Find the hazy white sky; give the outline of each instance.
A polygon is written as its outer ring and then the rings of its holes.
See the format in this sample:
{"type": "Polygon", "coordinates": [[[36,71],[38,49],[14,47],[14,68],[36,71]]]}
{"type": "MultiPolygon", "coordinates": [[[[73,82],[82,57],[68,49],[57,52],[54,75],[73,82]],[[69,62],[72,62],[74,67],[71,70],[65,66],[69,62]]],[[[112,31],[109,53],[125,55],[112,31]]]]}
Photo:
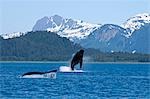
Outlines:
{"type": "Polygon", "coordinates": [[[117,24],[119,25],[126,21],[129,17],[133,16],[140,13],[150,13],[150,0],[0,0],[0,34],[4,33],[21,32],[31,31],[33,26],[36,22],[39,19],[45,16],[51,16],[55,14],[57,14],[63,17],[67,18],[80,19],[87,22],[103,24],[108,23],[117,24]]]}

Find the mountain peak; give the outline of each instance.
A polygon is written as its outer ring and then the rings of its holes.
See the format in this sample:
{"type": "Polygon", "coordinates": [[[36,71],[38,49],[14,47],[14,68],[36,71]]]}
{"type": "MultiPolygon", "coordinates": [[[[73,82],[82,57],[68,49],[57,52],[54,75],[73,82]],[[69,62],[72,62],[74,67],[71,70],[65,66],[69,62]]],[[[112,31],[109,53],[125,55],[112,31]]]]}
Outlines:
{"type": "Polygon", "coordinates": [[[56,17],[62,18],[60,15],[56,14],[50,17],[56,18],[54,17],[58,18],[56,17]]]}
{"type": "Polygon", "coordinates": [[[37,21],[33,28],[33,31],[43,31],[58,32],[56,33],[60,35],[60,36],[69,38],[71,40],[77,39],[81,39],[87,36],[93,31],[102,25],[87,23],[89,22],[85,22],[81,20],[72,19],[68,18],[64,18],[56,14],[57,15],[54,15],[48,18],[49,17],[45,17],[37,21]]]}
{"type": "Polygon", "coordinates": [[[143,14],[139,14],[135,15],[135,17],[139,17],[139,19],[148,20],[150,20],[150,14],[148,13],[141,13],[143,14]]]}
{"type": "Polygon", "coordinates": [[[123,28],[127,29],[127,30],[129,34],[130,37],[134,31],[140,29],[140,27],[144,25],[145,24],[150,23],[150,14],[146,13],[141,13],[143,14],[138,14],[134,16],[129,18],[122,26],[123,28]]]}

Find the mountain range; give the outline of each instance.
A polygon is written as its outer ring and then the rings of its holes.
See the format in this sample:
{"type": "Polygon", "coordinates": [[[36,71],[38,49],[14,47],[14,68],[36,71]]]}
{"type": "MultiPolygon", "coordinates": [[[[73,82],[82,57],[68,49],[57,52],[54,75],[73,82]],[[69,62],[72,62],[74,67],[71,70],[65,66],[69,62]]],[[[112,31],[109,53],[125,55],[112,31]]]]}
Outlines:
{"type": "Polygon", "coordinates": [[[73,54],[75,54],[78,50],[83,49],[84,49],[85,53],[84,54],[84,62],[88,61],[89,62],[93,61],[108,62],[132,62],[150,62],[150,55],[145,54],[141,54],[135,53],[137,54],[127,53],[120,53],[122,52],[114,53],[104,53],[99,51],[99,50],[87,48],[84,48],[77,44],[75,44],[65,37],[61,37],[57,34],[53,32],[41,31],[34,31],[36,32],[30,31],[32,32],[27,32],[26,34],[19,37],[8,39],[3,39],[1,36],[0,39],[1,46],[0,55],[0,61],[67,61],[71,59],[73,54]]]}
{"type": "MultiPolygon", "coordinates": [[[[120,52],[139,53],[150,53],[150,43],[149,39],[150,35],[150,14],[146,13],[142,13],[144,14],[139,14],[129,18],[122,25],[108,24],[94,24],[82,21],[83,20],[77,20],[69,18],[64,18],[58,15],[56,15],[49,17],[44,17],[38,20],[37,21],[32,30],[33,32],[40,31],[44,31],[53,32],[57,34],[61,37],[64,37],[68,39],[75,44],[79,44],[80,45],[84,48],[93,48],[99,50],[103,52],[112,52],[110,53],[116,52],[120,52]]],[[[14,38],[17,37],[21,37],[27,34],[28,33],[23,33],[17,32],[19,33],[5,34],[4,34],[0,36],[4,39],[14,38]]]]}

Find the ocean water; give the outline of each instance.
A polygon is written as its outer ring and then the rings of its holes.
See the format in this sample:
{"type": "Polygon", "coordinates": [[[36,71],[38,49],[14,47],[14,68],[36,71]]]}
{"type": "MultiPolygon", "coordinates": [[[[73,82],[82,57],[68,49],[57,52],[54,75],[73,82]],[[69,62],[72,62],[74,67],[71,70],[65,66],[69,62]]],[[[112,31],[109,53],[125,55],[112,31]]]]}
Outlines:
{"type": "Polygon", "coordinates": [[[11,63],[0,63],[0,99],[150,99],[150,64],[113,64],[91,63],[87,63],[83,64],[84,73],[57,73],[57,75],[56,79],[46,78],[22,78],[18,77],[24,73],[32,71],[47,71],[53,69],[59,68],[59,66],[65,65],[69,65],[66,63],[15,63],[9,62],[11,63]]]}

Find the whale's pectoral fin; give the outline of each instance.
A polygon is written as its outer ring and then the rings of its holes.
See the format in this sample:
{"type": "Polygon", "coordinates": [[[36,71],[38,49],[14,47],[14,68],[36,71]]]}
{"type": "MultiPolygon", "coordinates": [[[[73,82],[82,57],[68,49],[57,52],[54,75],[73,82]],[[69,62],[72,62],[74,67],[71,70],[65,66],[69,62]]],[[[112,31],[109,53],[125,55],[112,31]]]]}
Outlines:
{"type": "Polygon", "coordinates": [[[80,63],[80,70],[82,67],[83,60],[81,58],[80,63]]]}
{"type": "Polygon", "coordinates": [[[71,66],[71,70],[74,70],[74,66],[72,64],[71,66]]]}

